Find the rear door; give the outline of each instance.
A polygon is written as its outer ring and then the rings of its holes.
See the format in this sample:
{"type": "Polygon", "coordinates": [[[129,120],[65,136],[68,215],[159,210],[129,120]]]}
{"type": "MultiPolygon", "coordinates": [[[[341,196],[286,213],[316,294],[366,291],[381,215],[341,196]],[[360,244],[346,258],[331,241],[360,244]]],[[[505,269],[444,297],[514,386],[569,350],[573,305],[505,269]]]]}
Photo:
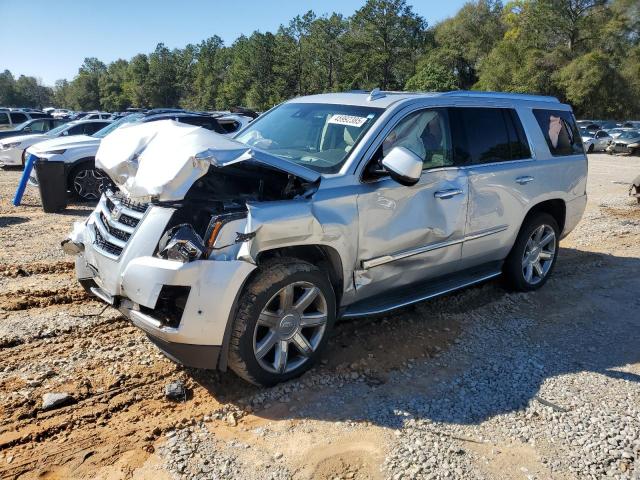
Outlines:
{"type": "Polygon", "coordinates": [[[535,188],[534,161],[521,121],[515,109],[503,107],[457,107],[450,110],[454,125],[456,152],[466,166],[469,183],[469,204],[462,255],[461,268],[467,268],[505,258],[512,245],[512,240],[519,229],[535,188]]]}
{"type": "Polygon", "coordinates": [[[359,215],[358,260],[356,267],[356,288],[358,298],[363,298],[395,288],[456,271],[461,257],[461,245],[464,234],[468,195],[466,171],[457,167],[454,162],[447,108],[424,108],[405,115],[387,135],[366,168],[357,201],[359,215]],[[395,146],[404,146],[423,159],[423,170],[419,183],[410,187],[401,185],[387,176],[376,177],[373,173],[380,161],[395,146]]]}

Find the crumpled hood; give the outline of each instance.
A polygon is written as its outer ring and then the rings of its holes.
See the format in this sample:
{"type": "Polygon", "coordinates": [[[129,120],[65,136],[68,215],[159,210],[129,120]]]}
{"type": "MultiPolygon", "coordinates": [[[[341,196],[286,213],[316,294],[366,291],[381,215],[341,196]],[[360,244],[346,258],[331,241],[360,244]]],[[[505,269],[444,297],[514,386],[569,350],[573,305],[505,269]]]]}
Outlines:
{"type": "Polygon", "coordinates": [[[102,141],[96,155],[96,166],[108,174],[123,192],[133,199],[147,201],[153,198],[160,201],[171,201],[183,199],[189,189],[198,179],[206,174],[210,166],[221,167],[242,161],[255,161],[292,174],[310,182],[318,181],[319,174],[311,170],[200,127],[181,124],[172,120],[125,125],[106,136],[102,141]]]}
{"type": "Polygon", "coordinates": [[[76,135],[68,137],[63,136],[40,142],[30,148],[34,152],[42,152],[59,149],[68,149],[76,147],[82,147],[92,145],[98,146],[100,142],[100,139],[85,135],[76,135]]]}

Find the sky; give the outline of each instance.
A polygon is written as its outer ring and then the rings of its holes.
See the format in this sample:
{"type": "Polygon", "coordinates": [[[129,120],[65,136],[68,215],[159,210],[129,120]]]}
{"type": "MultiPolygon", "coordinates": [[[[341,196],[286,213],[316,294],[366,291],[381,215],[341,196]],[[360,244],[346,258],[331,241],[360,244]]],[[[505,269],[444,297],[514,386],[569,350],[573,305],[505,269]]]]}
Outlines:
{"type": "MultiPolygon", "coordinates": [[[[106,63],[122,58],[129,59],[137,53],[150,53],[160,41],[170,48],[181,48],[190,43],[197,43],[217,33],[228,46],[241,34],[249,35],[255,30],[272,32],[294,17],[311,9],[318,15],[334,12],[349,16],[364,4],[365,0],[223,0],[74,0],[0,0],[0,72],[9,69],[16,77],[21,74],[34,76],[51,87],[57,79],[74,77],[85,57],[96,57],[106,63]]],[[[430,25],[454,15],[466,0],[407,0],[416,13],[424,17],[430,25]]]]}

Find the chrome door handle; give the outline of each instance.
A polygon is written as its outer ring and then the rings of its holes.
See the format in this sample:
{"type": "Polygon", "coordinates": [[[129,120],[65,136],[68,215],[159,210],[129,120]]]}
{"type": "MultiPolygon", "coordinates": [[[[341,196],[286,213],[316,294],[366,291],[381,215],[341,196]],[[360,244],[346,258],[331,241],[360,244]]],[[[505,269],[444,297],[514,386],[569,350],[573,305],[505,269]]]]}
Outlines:
{"type": "Polygon", "coordinates": [[[519,176],[521,177],[517,177],[515,181],[519,184],[523,185],[532,182],[534,179],[534,177],[530,176],[519,176]]]}
{"type": "Polygon", "coordinates": [[[463,194],[463,190],[455,188],[456,189],[448,189],[434,192],[434,196],[435,198],[444,199],[448,199],[454,197],[454,196],[463,194]]]}

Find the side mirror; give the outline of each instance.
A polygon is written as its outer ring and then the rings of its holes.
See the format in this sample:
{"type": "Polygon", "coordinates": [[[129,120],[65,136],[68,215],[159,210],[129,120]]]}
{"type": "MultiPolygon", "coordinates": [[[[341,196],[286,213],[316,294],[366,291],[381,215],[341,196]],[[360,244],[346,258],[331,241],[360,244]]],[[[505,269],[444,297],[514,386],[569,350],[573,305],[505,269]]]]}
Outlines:
{"type": "Polygon", "coordinates": [[[66,130],[62,132],[62,135],[65,136],[69,135],[68,130],[67,132],[66,130]]]}
{"type": "Polygon", "coordinates": [[[421,158],[406,148],[398,146],[393,148],[382,160],[382,164],[389,173],[392,179],[405,186],[413,186],[418,182],[422,174],[423,162],[421,158]]]}
{"type": "Polygon", "coordinates": [[[24,128],[23,131],[26,132],[32,132],[32,131],[31,127],[28,126],[24,128]]]}

